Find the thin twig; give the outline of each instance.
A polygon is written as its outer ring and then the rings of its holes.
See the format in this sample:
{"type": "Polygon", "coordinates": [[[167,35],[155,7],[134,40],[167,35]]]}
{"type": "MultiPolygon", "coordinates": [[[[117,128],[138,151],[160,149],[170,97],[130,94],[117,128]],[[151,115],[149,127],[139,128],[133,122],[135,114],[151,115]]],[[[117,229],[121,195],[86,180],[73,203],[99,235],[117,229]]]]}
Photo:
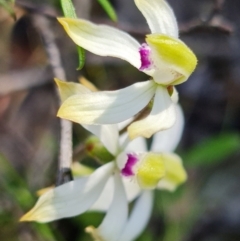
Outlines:
{"type": "Polygon", "coordinates": [[[210,13],[206,19],[204,20],[204,24],[210,24],[210,23],[215,16],[221,13],[224,1],[225,0],[215,0],[215,3],[210,13]]]}
{"type": "MultiPolygon", "coordinates": [[[[62,80],[66,80],[66,75],[63,67],[62,66],[60,52],[55,41],[55,37],[52,30],[50,28],[49,20],[44,16],[39,15],[34,13],[33,17],[33,21],[37,29],[38,29],[42,36],[45,44],[45,48],[48,55],[49,61],[53,71],[54,76],[62,80]]],[[[72,161],[72,123],[69,121],[64,119],[60,119],[61,129],[60,147],[59,164],[59,171],[57,181],[57,185],[60,185],[68,181],[72,180],[71,169],[70,169],[72,161]]],[[[60,101],[60,96],[59,99],[60,101]]]]}

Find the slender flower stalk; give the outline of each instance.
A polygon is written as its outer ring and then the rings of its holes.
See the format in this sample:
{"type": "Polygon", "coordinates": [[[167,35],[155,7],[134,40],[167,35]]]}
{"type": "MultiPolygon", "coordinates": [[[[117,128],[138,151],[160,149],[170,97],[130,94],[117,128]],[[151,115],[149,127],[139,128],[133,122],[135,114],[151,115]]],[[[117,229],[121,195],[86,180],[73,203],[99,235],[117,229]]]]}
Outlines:
{"type": "Polygon", "coordinates": [[[110,56],[122,59],[127,61],[135,67],[149,76],[150,80],[144,82],[136,83],[126,88],[114,91],[106,91],[94,93],[75,94],[66,99],[59,110],[58,116],[82,124],[94,125],[99,124],[115,124],[127,120],[142,110],[153,98],[153,105],[150,114],[144,119],[133,122],[128,128],[129,137],[133,139],[139,136],[148,137],[152,136],[156,132],[170,128],[175,123],[176,117],[175,105],[172,91],[174,86],[182,83],[187,80],[196,67],[197,59],[193,53],[178,37],[178,29],[176,20],[172,10],[165,0],[135,0],[135,4],[145,17],[151,31],[146,37],[144,44],[139,43],[127,33],[106,25],[97,25],[85,20],[81,19],[60,18],[58,19],[70,37],[76,44],[93,53],[102,56],[110,56]]]}

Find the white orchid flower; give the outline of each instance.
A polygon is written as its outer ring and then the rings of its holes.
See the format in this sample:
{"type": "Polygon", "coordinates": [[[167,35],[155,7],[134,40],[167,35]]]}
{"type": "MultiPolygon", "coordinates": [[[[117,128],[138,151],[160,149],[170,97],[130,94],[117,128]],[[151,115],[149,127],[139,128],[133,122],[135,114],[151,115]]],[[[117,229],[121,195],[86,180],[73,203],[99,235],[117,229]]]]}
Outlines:
{"type": "Polygon", "coordinates": [[[175,109],[175,105],[170,97],[172,93],[172,86],[179,84],[187,80],[196,67],[197,59],[193,53],[178,37],[178,29],[174,13],[165,0],[135,0],[135,4],[145,17],[152,33],[146,36],[146,43],[142,44],[139,43],[127,33],[106,25],[97,25],[85,20],[80,19],[58,18],[59,21],[73,41],[78,45],[95,54],[102,56],[110,56],[119,58],[127,61],[141,71],[147,74],[151,78],[148,81],[134,84],[126,88],[115,91],[107,91],[92,93],[77,94],[70,97],[63,103],[58,113],[59,117],[65,118],[81,124],[112,124],[119,123],[130,118],[140,111],[154,98],[152,110],[146,118],[132,123],[128,128],[128,132],[131,139],[142,136],[147,138],[157,132],[171,127],[174,123],[176,118],[175,109]]]}
{"type": "MultiPolygon", "coordinates": [[[[172,190],[186,179],[186,174],[179,158],[173,154],[159,153],[147,153],[145,145],[142,138],[137,138],[129,144],[123,153],[126,143],[119,145],[119,137],[117,125],[90,126],[85,125],[84,127],[97,136],[113,156],[113,162],[108,163],[100,167],[90,175],[75,180],[50,190],[43,194],[33,208],[21,218],[21,221],[28,221],[47,222],[59,219],[78,215],[90,210],[107,210],[107,213],[102,223],[98,228],[89,227],[85,230],[90,233],[96,240],[111,241],[132,241],[140,234],[147,224],[151,213],[153,201],[153,192],[148,189],[161,188],[172,190]],[[138,196],[138,198],[131,213],[128,215],[128,203],[138,196]],[[131,152],[130,148],[134,148],[136,152],[131,152]],[[125,159],[126,156],[130,158],[125,159]]],[[[154,138],[154,142],[160,138],[164,140],[168,134],[172,133],[172,140],[168,139],[169,144],[171,140],[172,149],[177,144],[181,135],[182,127],[182,121],[175,123],[174,127],[164,132],[165,136],[158,133],[154,138]]],[[[65,86],[65,91],[60,93],[63,101],[74,92],[79,93],[88,91],[84,86],[80,86],[73,83],[67,83],[56,80],[57,84],[65,86]]],[[[183,117],[178,106],[177,108],[179,115],[179,121],[183,117]]],[[[159,147],[155,147],[155,151],[160,150],[159,147]]]]}
{"type": "MultiPolygon", "coordinates": [[[[152,190],[144,190],[138,187],[136,180],[130,179],[124,175],[122,175],[122,183],[124,184],[125,192],[127,196],[123,195],[129,202],[139,196],[128,219],[126,218],[127,214],[126,207],[125,208],[126,202],[119,203],[120,196],[116,196],[116,185],[113,177],[110,178],[96,203],[91,208],[91,210],[100,211],[107,211],[105,218],[101,225],[96,229],[90,226],[85,230],[90,233],[96,241],[133,241],[138,237],[145,228],[149,220],[153,204],[153,198],[154,194],[152,190]],[[120,220],[118,228],[111,225],[116,222],[116,216],[120,220]],[[114,236],[115,230],[118,232],[122,230],[120,236],[114,236]],[[109,213],[111,209],[111,216],[109,213]]],[[[170,153],[175,149],[178,144],[182,134],[184,124],[184,120],[181,108],[177,105],[177,112],[178,122],[176,122],[172,128],[158,133],[154,135],[151,150],[155,152],[162,152],[162,158],[164,158],[166,175],[157,184],[157,189],[163,189],[171,191],[175,191],[176,187],[185,181],[187,177],[186,173],[182,166],[182,161],[176,154],[170,153]]],[[[131,142],[130,142],[125,151],[134,150],[141,152],[147,150],[146,143],[143,138],[138,138],[131,142]]],[[[123,173],[127,172],[128,175],[132,170],[132,165],[135,160],[127,159],[130,163],[121,169],[123,173]],[[129,171],[125,168],[129,165],[129,171]]],[[[123,163],[121,159],[119,163],[123,163]]]]}
{"type": "MultiPolygon", "coordinates": [[[[74,216],[82,213],[88,210],[100,197],[101,193],[109,180],[113,179],[113,174],[121,175],[126,168],[120,168],[121,163],[125,162],[125,158],[121,158],[124,148],[124,146],[119,145],[119,139],[118,128],[116,125],[94,126],[84,126],[84,127],[99,137],[102,141],[107,149],[113,156],[112,162],[110,162],[98,168],[90,175],[62,185],[48,191],[41,196],[33,209],[22,218],[22,221],[30,221],[34,220],[40,222],[46,222],[66,217],[74,216]]],[[[153,188],[152,185],[148,186],[148,183],[156,182],[156,179],[161,180],[165,173],[165,167],[161,155],[154,154],[154,158],[152,158],[152,153],[145,153],[135,154],[139,162],[138,169],[140,172],[136,174],[138,180],[131,185],[127,183],[125,184],[126,190],[126,194],[131,196],[127,198],[130,199],[133,194],[134,193],[138,194],[140,189],[146,189],[153,188]],[[150,175],[154,167],[159,173],[156,172],[154,176],[150,175]],[[141,173],[142,167],[144,167],[145,172],[141,173]]],[[[130,158],[132,155],[129,151],[130,158]]]]}
{"type": "MultiPolygon", "coordinates": [[[[110,203],[107,213],[101,225],[96,229],[93,227],[89,227],[85,230],[93,235],[95,240],[104,241],[109,241],[132,240],[140,234],[147,223],[151,213],[153,194],[147,190],[143,191],[136,202],[135,206],[130,215],[128,213],[128,199],[132,198],[133,194],[135,198],[141,187],[141,183],[135,183],[131,186],[124,182],[122,178],[121,171],[116,164],[115,160],[96,169],[91,175],[80,178],[57,187],[49,190],[42,194],[34,207],[19,220],[22,221],[28,221],[47,222],[63,218],[75,216],[83,213],[90,209],[101,198],[101,194],[107,184],[113,180],[113,193],[108,193],[109,197],[105,201],[110,203]],[[134,189],[134,193],[130,192],[134,189]]],[[[100,130],[96,130],[96,126],[87,126],[88,130],[99,135],[99,139],[108,140],[105,144],[107,148],[114,156],[116,161],[119,151],[123,150],[116,140],[115,142],[116,146],[113,148],[112,140],[116,135],[118,138],[118,126],[97,126],[100,130]],[[106,135],[110,138],[101,137],[106,135]]],[[[151,180],[150,172],[154,167],[152,166],[148,173],[143,173],[139,175],[145,185],[146,180],[151,180]]],[[[161,168],[165,169],[160,158],[158,163],[154,163],[155,167],[159,170],[160,174],[157,178],[161,178],[163,172],[161,168]]],[[[142,161],[141,157],[139,160],[146,164],[152,159],[142,161]]]]}
{"type": "MultiPolygon", "coordinates": [[[[154,135],[150,150],[154,153],[161,153],[161,157],[165,158],[165,169],[167,169],[164,177],[157,184],[156,188],[162,190],[174,191],[178,186],[186,180],[186,173],[182,166],[182,162],[179,156],[173,153],[172,153],[176,148],[181,138],[184,125],[184,119],[182,111],[178,104],[176,107],[176,112],[178,120],[172,127],[166,130],[159,132],[154,135]]],[[[128,144],[125,148],[125,153],[121,153],[118,157],[118,165],[123,173],[127,170],[123,168],[128,166],[131,170],[131,160],[132,151],[140,154],[147,152],[147,147],[146,142],[144,138],[139,137],[128,143],[128,144]],[[129,161],[130,163],[126,162],[126,155],[130,155],[129,161]]],[[[100,197],[96,203],[91,207],[91,210],[102,211],[106,211],[109,207],[112,199],[112,195],[114,188],[114,182],[112,176],[108,181],[100,197]]],[[[122,177],[126,192],[128,200],[131,201],[137,197],[141,191],[141,189],[137,183],[135,176],[122,175],[122,177]]]]}
{"type": "MultiPolygon", "coordinates": [[[[146,159],[147,153],[142,152],[137,156],[139,163],[143,163],[143,165],[138,165],[138,174],[134,174],[141,180],[140,183],[135,179],[130,180],[120,173],[129,172],[125,168],[119,169],[114,161],[100,167],[90,175],[75,180],[50,190],[43,194],[33,208],[21,218],[21,221],[28,221],[47,222],[59,219],[78,215],[90,210],[107,210],[107,213],[102,223],[98,228],[90,227],[85,229],[97,240],[102,241],[133,241],[143,231],[149,220],[153,203],[153,194],[152,190],[147,190],[153,188],[152,183],[152,179],[158,188],[163,188],[171,190],[181,183],[186,180],[186,174],[179,159],[163,159],[168,156],[160,154],[153,159],[154,163],[152,163],[151,154],[146,159]],[[130,214],[128,214],[128,202],[136,198],[139,196],[130,214]],[[160,173],[152,176],[152,172],[156,168],[160,173]],[[147,170],[141,174],[143,167],[147,170]],[[145,154],[145,160],[140,156],[145,154]],[[163,172],[167,175],[163,177],[163,172]],[[156,179],[160,179],[157,184],[156,179]],[[151,186],[147,186],[150,181],[151,186]]],[[[105,144],[109,151],[119,159],[119,164],[124,161],[118,153],[121,147],[116,140],[116,147],[113,147],[112,141],[117,134],[118,129],[111,126],[98,126],[99,130],[96,132],[96,126],[88,126],[89,130],[98,134],[99,138],[105,140],[109,140],[105,144]],[[106,134],[107,138],[100,138],[106,134]],[[113,150],[116,150],[115,154],[113,150]]],[[[127,147],[126,152],[131,156],[129,149],[137,146],[137,151],[145,149],[142,138],[137,138],[127,147]]],[[[173,143],[177,144],[181,131],[178,126],[176,136],[172,135],[172,139],[173,143]]],[[[154,138],[154,142],[166,139],[163,135],[159,136],[159,132],[154,138]]],[[[170,129],[164,132],[167,136],[170,132],[176,133],[170,129]]],[[[173,129],[177,130],[174,124],[173,129]]],[[[129,170],[132,170],[131,164],[129,170]]]]}

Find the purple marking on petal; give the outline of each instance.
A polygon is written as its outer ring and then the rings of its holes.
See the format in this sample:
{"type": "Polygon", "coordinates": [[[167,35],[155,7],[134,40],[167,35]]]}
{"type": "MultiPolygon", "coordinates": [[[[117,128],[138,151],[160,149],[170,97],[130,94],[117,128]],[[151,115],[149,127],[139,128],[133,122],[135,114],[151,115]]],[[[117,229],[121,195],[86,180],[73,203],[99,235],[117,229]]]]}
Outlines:
{"type": "Polygon", "coordinates": [[[152,62],[150,58],[151,49],[150,48],[145,42],[144,44],[142,44],[139,50],[141,61],[141,65],[140,70],[144,70],[147,69],[152,66],[152,62]]]}
{"type": "Polygon", "coordinates": [[[124,176],[133,176],[134,174],[133,168],[134,166],[138,161],[138,159],[136,155],[132,154],[128,154],[127,153],[128,159],[124,167],[121,171],[121,174],[124,176]]]}

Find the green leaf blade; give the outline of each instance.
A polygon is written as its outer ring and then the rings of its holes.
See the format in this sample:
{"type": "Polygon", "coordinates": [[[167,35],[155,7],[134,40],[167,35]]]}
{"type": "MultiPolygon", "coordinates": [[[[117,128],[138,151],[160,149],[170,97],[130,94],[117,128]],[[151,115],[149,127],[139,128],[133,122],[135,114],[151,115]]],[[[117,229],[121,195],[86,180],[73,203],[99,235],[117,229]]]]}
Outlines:
{"type": "Polygon", "coordinates": [[[107,0],[98,0],[99,3],[103,8],[108,15],[111,20],[115,22],[117,22],[117,15],[113,7],[109,1],[107,0]]]}

